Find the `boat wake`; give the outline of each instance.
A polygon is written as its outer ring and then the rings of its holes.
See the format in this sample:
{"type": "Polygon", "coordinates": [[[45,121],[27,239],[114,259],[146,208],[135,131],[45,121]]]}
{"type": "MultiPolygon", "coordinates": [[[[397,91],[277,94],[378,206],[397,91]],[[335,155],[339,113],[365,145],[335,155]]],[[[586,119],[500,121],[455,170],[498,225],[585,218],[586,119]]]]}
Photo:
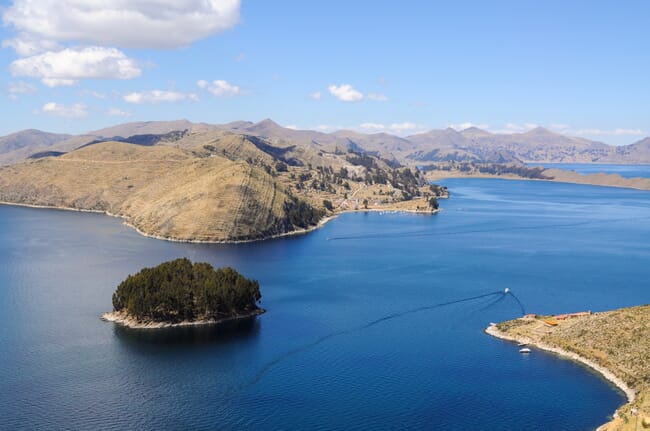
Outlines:
{"type": "Polygon", "coordinates": [[[453,231],[433,231],[430,229],[426,229],[411,231],[388,233],[361,235],[349,235],[329,237],[325,240],[330,241],[342,241],[347,240],[401,238],[420,237],[424,237],[433,236],[437,237],[499,232],[504,231],[516,231],[535,230],[547,228],[556,229],[577,227],[620,222],[638,221],[650,219],[650,217],[636,217],[632,218],[625,218],[606,220],[593,220],[569,223],[545,224],[525,226],[510,226],[506,228],[477,229],[473,229],[453,231]]]}
{"type": "Polygon", "coordinates": [[[266,373],[284,361],[291,357],[311,349],[331,339],[362,331],[380,324],[397,319],[405,316],[428,311],[452,305],[474,301],[486,298],[495,298],[477,311],[485,310],[506,299],[507,296],[512,296],[521,308],[522,314],[526,314],[523,305],[510,289],[506,289],[469,297],[427,305],[389,314],[371,321],[365,324],[356,327],[334,332],[321,337],[308,344],[293,349],[286,352],[280,356],[264,365],[258,372],[250,382],[240,388],[242,390],[255,385],[263,378],[266,373]]]}

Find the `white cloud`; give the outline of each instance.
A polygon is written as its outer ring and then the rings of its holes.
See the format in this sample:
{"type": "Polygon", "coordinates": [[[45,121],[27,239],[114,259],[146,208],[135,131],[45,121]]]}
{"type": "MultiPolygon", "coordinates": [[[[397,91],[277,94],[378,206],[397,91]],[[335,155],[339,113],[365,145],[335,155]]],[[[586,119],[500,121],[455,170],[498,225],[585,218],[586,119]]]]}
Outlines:
{"type": "Polygon", "coordinates": [[[104,93],[99,92],[91,90],[83,89],[85,90],[80,91],[79,95],[82,96],[89,96],[98,99],[106,99],[107,95],[104,93]]]}
{"type": "Polygon", "coordinates": [[[359,125],[356,129],[360,130],[367,133],[387,132],[398,135],[415,134],[425,130],[425,126],[411,122],[407,122],[386,124],[369,122],[367,122],[359,125]]]}
{"type": "Polygon", "coordinates": [[[470,122],[462,122],[464,123],[455,124],[451,124],[446,127],[448,127],[452,128],[458,131],[461,131],[473,127],[481,129],[488,129],[489,125],[485,124],[478,124],[470,122]]]}
{"type": "Polygon", "coordinates": [[[521,124],[513,123],[506,123],[504,128],[500,129],[490,130],[490,132],[500,134],[505,134],[524,133],[540,126],[536,124],[532,123],[525,123],[521,124]]]}
{"type": "Polygon", "coordinates": [[[174,91],[152,90],[151,91],[135,92],[130,93],[123,96],[123,100],[129,103],[138,104],[150,103],[154,104],[158,103],[167,102],[198,101],[198,95],[191,93],[185,93],[174,91]]]}
{"type": "Polygon", "coordinates": [[[321,98],[321,92],[319,91],[317,91],[310,94],[309,97],[315,100],[320,100],[321,98]]]}
{"type": "Polygon", "coordinates": [[[525,127],[524,126],[513,123],[507,123],[505,126],[505,130],[510,132],[511,133],[516,133],[526,131],[525,127]]]}
{"type": "Polygon", "coordinates": [[[203,80],[197,81],[197,85],[201,88],[206,90],[212,94],[218,97],[226,97],[235,96],[241,94],[241,90],[240,87],[231,84],[224,80],[215,80],[211,83],[207,81],[203,80]]]}
{"type": "Polygon", "coordinates": [[[81,118],[86,117],[88,113],[86,105],[79,103],[68,106],[54,102],[50,102],[43,105],[40,111],[41,112],[48,115],[58,116],[68,118],[81,118]]]}
{"type": "Polygon", "coordinates": [[[383,94],[373,93],[369,93],[367,96],[369,100],[375,101],[382,102],[388,101],[388,97],[383,94]]]}
{"type": "Polygon", "coordinates": [[[351,85],[347,84],[342,84],[338,86],[336,85],[329,85],[328,90],[331,95],[344,102],[356,102],[362,100],[364,96],[362,93],[354,89],[351,85]]]}
{"type": "Polygon", "coordinates": [[[385,130],[387,127],[383,124],[377,123],[368,122],[360,124],[359,128],[363,130],[370,131],[376,131],[385,130]]]}
{"type": "MultiPolygon", "coordinates": [[[[649,133],[641,129],[623,128],[606,129],[592,128],[577,129],[567,124],[559,123],[553,123],[548,126],[548,128],[564,135],[573,136],[589,136],[593,137],[598,136],[644,136],[649,133]]],[[[496,130],[489,130],[492,132],[502,134],[523,133],[538,127],[538,125],[533,123],[525,123],[521,124],[513,123],[506,123],[504,128],[496,130]]]]}
{"type": "Polygon", "coordinates": [[[30,83],[23,81],[15,81],[9,83],[7,90],[10,96],[14,98],[18,95],[27,94],[32,94],[38,91],[37,90],[36,86],[30,83]]]}
{"type": "Polygon", "coordinates": [[[610,130],[606,130],[593,128],[591,129],[582,129],[569,132],[579,136],[603,136],[601,135],[610,136],[643,136],[648,133],[641,129],[618,128],[610,130]]]}
{"type": "Polygon", "coordinates": [[[5,46],[12,46],[21,55],[29,55],[51,49],[58,42],[69,42],[133,48],[147,48],[170,49],[181,47],[231,28],[239,22],[240,0],[97,0],[93,1],[71,0],[13,0],[12,5],[3,12],[3,21],[17,33],[16,38],[4,42],[5,46]]]}
{"type": "Polygon", "coordinates": [[[142,73],[135,61],[129,58],[122,52],[113,48],[87,47],[85,48],[69,48],[56,52],[50,52],[16,60],[10,64],[9,69],[13,76],[26,76],[40,79],[46,85],[51,87],[75,84],[80,79],[130,79],[138,76],[142,73]]]}
{"type": "Polygon", "coordinates": [[[315,129],[322,132],[328,132],[336,130],[342,129],[342,127],[333,126],[333,125],[322,124],[317,126],[316,125],[315,129]]]}
{"type": "Polygon", "coordinates": [[[13,48],[19,56],[26,57],[36,55],[43,52],[60,50],[61,48],[59,44],[51,41],[34,39],[29,36],[23,35],[23,39],[17,39],[5,40],[1,43],[3,48],[13,48]]]}
{"type": "Polygon", "coordinates": [[[408,132],[419,128],[421,127],[416,124],[411,122],[405,122],[401,123],[392,123],[389,127],[389,129],[393,131],[398,133],[403,132],[408,132]]]}
{"type": "Polygon", "coordinates": [[[113,117],[129,117],[132,115],[131,112],[125,111],[118,108],[109,108],[107,112],[107,115],[113,117]]]}

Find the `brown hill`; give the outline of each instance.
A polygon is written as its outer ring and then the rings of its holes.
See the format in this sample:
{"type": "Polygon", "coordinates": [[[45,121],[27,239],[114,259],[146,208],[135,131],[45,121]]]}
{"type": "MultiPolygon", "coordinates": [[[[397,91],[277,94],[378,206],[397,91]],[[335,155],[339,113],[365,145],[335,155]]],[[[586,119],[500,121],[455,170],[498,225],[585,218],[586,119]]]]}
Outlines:
{"type": "Polygon", "coordinates": [[[164,238],[193,241],[235,241],[260,239],[314,227],[325,214],[356,208],[397,208],[430,212],[429,196],[446,194],[439,189],[431,189],[420,172],[394,166],[369,154],[350,152],[333,152],[284,141],[275,142],[256,136],[220,130],[193,129],[159,135],[135,135],[122,142],[92,142],[63,155],[51,151],[25,162],[0,168],[0,202],[99,211],[121,216],[143,233],[164,238]]]}
{"type": "Polygon", "coordinates": [[[5,136],[0,137],[0,165],[9,164],[14,163],[27,158],[34,153],[41,151],[48,151],[55,144],[71,137],[72,135],[49,133],[33,129],[25,130],[5,136]]]}
{"type": "Polygon", "coordinates": [[[488,333],[499,337],[511,339],[553,349],[567,356],[576,355],[574,358],[606,373],[608,372],[627,386],[629,395],[634,400],[619,409],[615,419],[599,428],[604,431],[624,431],[650,428],[650,342],[650,305],[640,306],[574,317],[564,315],[551,319],[552,325],[547,323],[549,316],[533,318],[523,318],[501,323],[489,329],[488,333]]]}
{"type": "Polygon", "coordinates": [[[107,142],[90,146],[56,158],[46,158],[0,168],[0,201],[42,206],[101,211],[121,216],[145,234],[181,240],[206,241],[225,241],[257,239],[288,232],[300,228],[289,222],[286,209],[290,202],[289,197],[263,169],[243,162],[236,162],[219,156],[199,157],[188,151],[167,146],[146,147],[114,142],[107,142]]]}

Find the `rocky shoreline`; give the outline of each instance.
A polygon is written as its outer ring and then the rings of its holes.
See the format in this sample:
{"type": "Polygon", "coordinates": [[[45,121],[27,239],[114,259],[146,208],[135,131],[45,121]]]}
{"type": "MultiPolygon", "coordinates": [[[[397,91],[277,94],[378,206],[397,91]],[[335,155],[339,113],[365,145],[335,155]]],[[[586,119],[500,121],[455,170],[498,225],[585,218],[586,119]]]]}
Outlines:
{"type": "Polygon", "coordinates": [[[184,239],[163,236],[145,232],[136,226],[129,222],[127,217],[119,214],[115,214],[102,210],[94,210],[79,208],[41,205],[21,203],[1,201],[0,205],[25,207],[29,208],[46,209],[101,214],[122,219],[124,225],[134,230],[139,234],[145,237],[172,242],[200,244],[242,244],[282,238],[306,234],[321,228],[327,223],[337,217],[341,214],[355,212],[372,212],[403,213],[422,214],[431,215],[436,214],[441,211],[440,209],[434,210],[419,210],[384,208],[375,208],[341,211],[329,216],[323,217],[316,225],[301,229],[296,229],[289,232],[282,233],[259,238],[243,240],[206,240],[184,239]]]}
{"type": "Polygon", "coordinates": [[[100,319],[107,322],[112,322],[133,329],[155,329],[192,326],[209,325],[214,325],[237,320],[248,319],[262,314],[267,310],[261,308],[249,313],[215,320],[213,319],[206,320],[184,321],[175,323],[167,322],[159,322],[151,321],[143,322],[134,318],[124,311],[118,311],[108,312],[101,315],[100,319]]]}
{"type": "Polygon", "coordinates": [[[499,330],[496,325],[490,325],[485,329],[485,333],[496,338],[508,341],[530,345],[542,350],[554,353],[565,358],[581,363],[596,371],[609,381],[619,388],[626,396],[629,403],[633,402],[636,397],[635,391],[626,384],[623,380],[618,377],[608,369],[586,358],[575,353],[525,337],[514,337],[506,334],[499,330]]]}

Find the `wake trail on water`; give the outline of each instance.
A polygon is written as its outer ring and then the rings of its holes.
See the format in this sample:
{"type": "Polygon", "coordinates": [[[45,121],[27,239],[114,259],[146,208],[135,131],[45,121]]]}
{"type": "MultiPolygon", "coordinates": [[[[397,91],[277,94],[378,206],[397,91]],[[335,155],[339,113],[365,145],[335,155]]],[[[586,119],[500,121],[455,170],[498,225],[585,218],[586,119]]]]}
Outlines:
{"type": "Polygon", "coordinates": [[[609,224],[619,222],[648,220],[650,217],[638,217],[634,218],[627,218],[604,220],[597,220],[577,222],[572,223],[544,224],[528,226],[510,227],[504,228],[504,227],[488,229],[480,229],[452,231],[432,232],[430,229],[404,232],[360,235],[351,235],[328,237],[326,241],[337,241],[367,239],[377,239],[400,238],[435,236],[435,237],[497,232],[510,231],[535,230],[545,228],[563,228],[593,225],[597,225],[605,223],[609,224]]]}
{"type": "Polygon", "coordinates": [[[511,291],[509,291],[509,293],[516,301],[520,307],[522,316],[526,314],[525,308],[523,304],[517,296],[511,291]]]}
{"type": "Polygon", "coordinates": [[[484,311],[491,308],[495,305],[505,300],[506,296],[505,294],[501,295],[495,299],[491,300],[485,305],[476,310],[477,312],[484,311]]]}
{"type": "Polygon", "coordinates": [[[519,299],[510,291],[499,290],[492,292],[445,302],[427,305],[389,314],[353,328],[337,331],[323,336],[308,344],[290,350],[273,360],[269,362],[261,368],[252,380],[239,389],[242,390],[254,386],[263,378],[266,373],[279,364],[291,357],[311,349],[325,342],[334,338],[362,331],[385,322],[400,318],[405,316],[465,302],[475,301],[484,298],[495,297],[495,299],[477,311],[481,311],[489,308],[499,302],[503,301],[508,295],[512,295],[519,305],[522,311],[522,315],[525,314],[523,305],[519,299]]]}

